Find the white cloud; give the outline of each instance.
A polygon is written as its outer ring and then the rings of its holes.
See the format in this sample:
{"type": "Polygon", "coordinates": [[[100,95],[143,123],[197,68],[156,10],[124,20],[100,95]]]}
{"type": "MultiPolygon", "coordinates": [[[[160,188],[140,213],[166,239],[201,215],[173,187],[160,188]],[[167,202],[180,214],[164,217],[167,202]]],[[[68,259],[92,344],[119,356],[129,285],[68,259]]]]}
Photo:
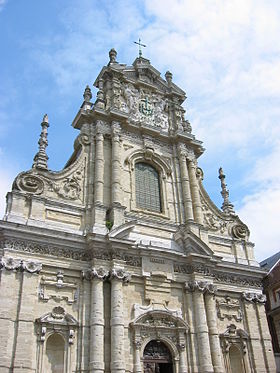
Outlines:
{"type": "Polygon", "coordinates": [[[102,2],[85,0],[78,3],[70,1],[68,6],[58,15],[63,29],[61,34],[50,34],[43,39],[34,37],[24,44],[26,48],[30,48],[33,59],[43,70],[43,74],[51,76],[58,89],[65,95],[76,90],[78,86],[93,82],[100,69],[106,62],[107,53],[111,47],[115,47],[119,53],[117,59],[121,62],[131,63],[138,52],[132,42],[140,36],[147,47],[144,51],[144,56],[150,58],[152,64],[163,73],[170,69],[174,76],[174,82],[187,91],[189,98],[187,116],[191,121],[194,133],[198,139],[203,140],[207,151],[205,155],[208,164],[212,163],[219,167],[221,162],[231,161],[232,169],[225,170],[232,185],[237,184],[242,186],[243,190],[240,213],[252,232],[252,240],[256,242],[256,253],[264,253],[265,243],[269,243],[272,251],[280,248],[274,247],[280,237],[273,222],[277,220],[277,202],[271,205],[269,196],[279,197],[279,174],[276,170],[280,161],[278,149],[280,107],[280,9],[278,1],[250,0],[236,0],[215,2],[208,0],[150,0],[130,2],[123,0],[102,2]],[[245,164],[247,172],[237,175],[235,181],[231,176],[240,164],[245,164]],[[259,226],[266,227],[262,235],[259,226]]]}
{"type": "Polygon", "coordinates": [[[248,222],[251,233],[251,239],[257,243],[255,252],[258,259],[263,259],[280,250],[280,232],[279,228],[280,214],[280,170],[279,166],[280,162],[280,141],[278,140],[269,154],[257,161],[253,170],[247,178],[247,182],[253,184],[255,191],[251,194],[246,196],[243,201],[243,205],[239,212],[241,217],[248,222]]]}

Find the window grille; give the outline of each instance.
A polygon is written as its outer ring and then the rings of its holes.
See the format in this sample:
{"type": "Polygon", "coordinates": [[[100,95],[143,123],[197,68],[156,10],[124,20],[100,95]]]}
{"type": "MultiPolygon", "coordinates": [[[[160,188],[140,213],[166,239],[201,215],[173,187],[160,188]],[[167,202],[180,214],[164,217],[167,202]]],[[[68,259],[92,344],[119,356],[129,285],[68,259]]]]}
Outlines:
{"type": "Polygon", "coordinates": [[[159,176],[158,172],[151,166],[145,163],[137,163],[135,166],[135,173],[136,195],[136,203],[137,207],[145,209],[150,211],[161,212],[161,204],[160,191],[159,176]]]}

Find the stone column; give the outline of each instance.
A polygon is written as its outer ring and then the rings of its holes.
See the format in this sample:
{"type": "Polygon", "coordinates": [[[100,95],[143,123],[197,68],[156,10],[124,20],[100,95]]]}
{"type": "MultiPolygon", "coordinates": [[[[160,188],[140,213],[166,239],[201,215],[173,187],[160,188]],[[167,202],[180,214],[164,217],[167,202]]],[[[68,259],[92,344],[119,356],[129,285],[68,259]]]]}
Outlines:
{"type": "Polygon", "coordinates": [[[186,160],[186,155],[182,146],[179,150],[179,160],[181,175],[181,179],[183,196],[183,200],[185,215],[185,221],[193,220],[193,213],[192,202],[190,186],[188,170],[186,160]]]}
{"type": "Polygon", "coordinates": [[[216,288],[213,284],[209,284],[205,293],[206,314],[209,331],[209,335],[210,347],[213,365],[214,371],[216,373],[224,373],[224,370],[222,360],[222,355],[221,351],[219,335],[217,323],[217,314],[215,298],[216,288]]]}
{"type": "Polygon", "coordinates": [[[198,338],[199,365],[199,371],[205,373],[214,373],[211,357],[211,352],[210,348],[208,330],[203,293],[205,292],[206,288],[206,283],[203,281],[193,281],[186,284],[186,290],[193,293],[193,299],[195,311],[195,330],[197,334],[198,338]]]}
{"type": "Polygon", "coordinates": [[[202,209],[199,191],[198,183],[196,175],[196,167],[195,160],[189,159],[188,162],[188,169],[190,177],[190,183],[192,199],[193,207],[194,219],[197,223],[202,224],[203,224],[203,218],[202,209]]]}
{"type": "Polygon", "coordinates": [[[103,203],[103,198],[104,176],[104,137],[97,127],[96,139],[95,160],[95,202],[103,203]]]}
{"type": "Polygon", "coordinates": [[[121,171],[120,164],[120,138],[119,134],[120,126],[118,122],[113,122],[112,125],[112,177],[111,181],[112,189],[112,204],[116,203],[120,203],[120,169],[121,171]]]}
{"type": "Polygon", "coordinates": [[[91,274],[92,281],[91,288],[91,306],[90,329],[90,355],[89,372],[100,373],[104,372],[104,306],[103,285],[103,281],[108,277],[109,273],[102,268],[96,269],[92,267],[91,274]]]}
{"type": "Polygon", "coordinates": [[[113,121],[112,124],[112,163],[111,186],[111,201],[112,207],[111,214],[111,218],[115,226],[120,225],[124,223],[124,212],[125,208],[122,206],[121,193],[121,154],[120,141],[120,137],[119,133],[121,128],[118,122],[113,121]]]}
{"type": "Polygon", "coordinates": [[[124,325],[123,302],[123,282],[129,281],[129,275],[121,269],[112,269],[110,277],[111,283],[111,373],[125,373],[125,367],[124,344],[124,325]]]}

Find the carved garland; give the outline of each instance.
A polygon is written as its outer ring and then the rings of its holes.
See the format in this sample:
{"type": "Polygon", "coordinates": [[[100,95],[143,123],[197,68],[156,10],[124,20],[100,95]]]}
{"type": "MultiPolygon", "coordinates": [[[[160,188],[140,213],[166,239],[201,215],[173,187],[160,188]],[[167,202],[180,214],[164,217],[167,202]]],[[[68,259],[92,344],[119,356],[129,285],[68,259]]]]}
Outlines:
{"type": "Polygon", "coordinates": [[[30,273],[38,273],[40,272],[42,268],[42,264],[41,263],[30,260],[15,259],[11,257],[2,257],[0,260],[0,270],[4,269],[8,270],[25,271],[29,272],[30,273]]]}

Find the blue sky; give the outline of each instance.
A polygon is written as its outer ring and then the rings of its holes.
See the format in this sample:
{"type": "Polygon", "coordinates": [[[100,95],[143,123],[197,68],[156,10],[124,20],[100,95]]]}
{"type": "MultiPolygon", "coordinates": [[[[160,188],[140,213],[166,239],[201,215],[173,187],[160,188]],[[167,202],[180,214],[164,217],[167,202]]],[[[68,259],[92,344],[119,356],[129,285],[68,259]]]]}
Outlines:
{"type": "Polygon", "coordinates": [[[82,101],[82,95],[86,84],[92,85],[101,68],[108,62],[108,51],[113,47],[118,51],[118,62],[131,64],[137,56],[137,46],[132,42],[140,36],[147,46],[143,53],[163,75],[169,69],[173,74],[173,80],[187,93],[186,118],[190,120],[195,136],[204,142],[206,150],[198,162],[204,171],[204,183],[208,192],[219,208],[222,203],[217,168],[223,167],[230,192],[230,199],[239,215],[251,230],[251,240],[256,243],[256,257],[260,260],[279,250],[280,233],[279,224],[280,198],[280,42],[280,9],[278,1],[255,1],[159,0],[148,1],[56,0],[43,1],[33,0],[0,0],[0,41],[1,45],[0,78],[0,215],[4,215],[5,195],[18,172],[30,169],[37,148],[43,114],[48,113],[50,124],[48,153],[50,170],[60,170],[71,155],[74,138],[79,134],[70,125],[82,101]]]}

